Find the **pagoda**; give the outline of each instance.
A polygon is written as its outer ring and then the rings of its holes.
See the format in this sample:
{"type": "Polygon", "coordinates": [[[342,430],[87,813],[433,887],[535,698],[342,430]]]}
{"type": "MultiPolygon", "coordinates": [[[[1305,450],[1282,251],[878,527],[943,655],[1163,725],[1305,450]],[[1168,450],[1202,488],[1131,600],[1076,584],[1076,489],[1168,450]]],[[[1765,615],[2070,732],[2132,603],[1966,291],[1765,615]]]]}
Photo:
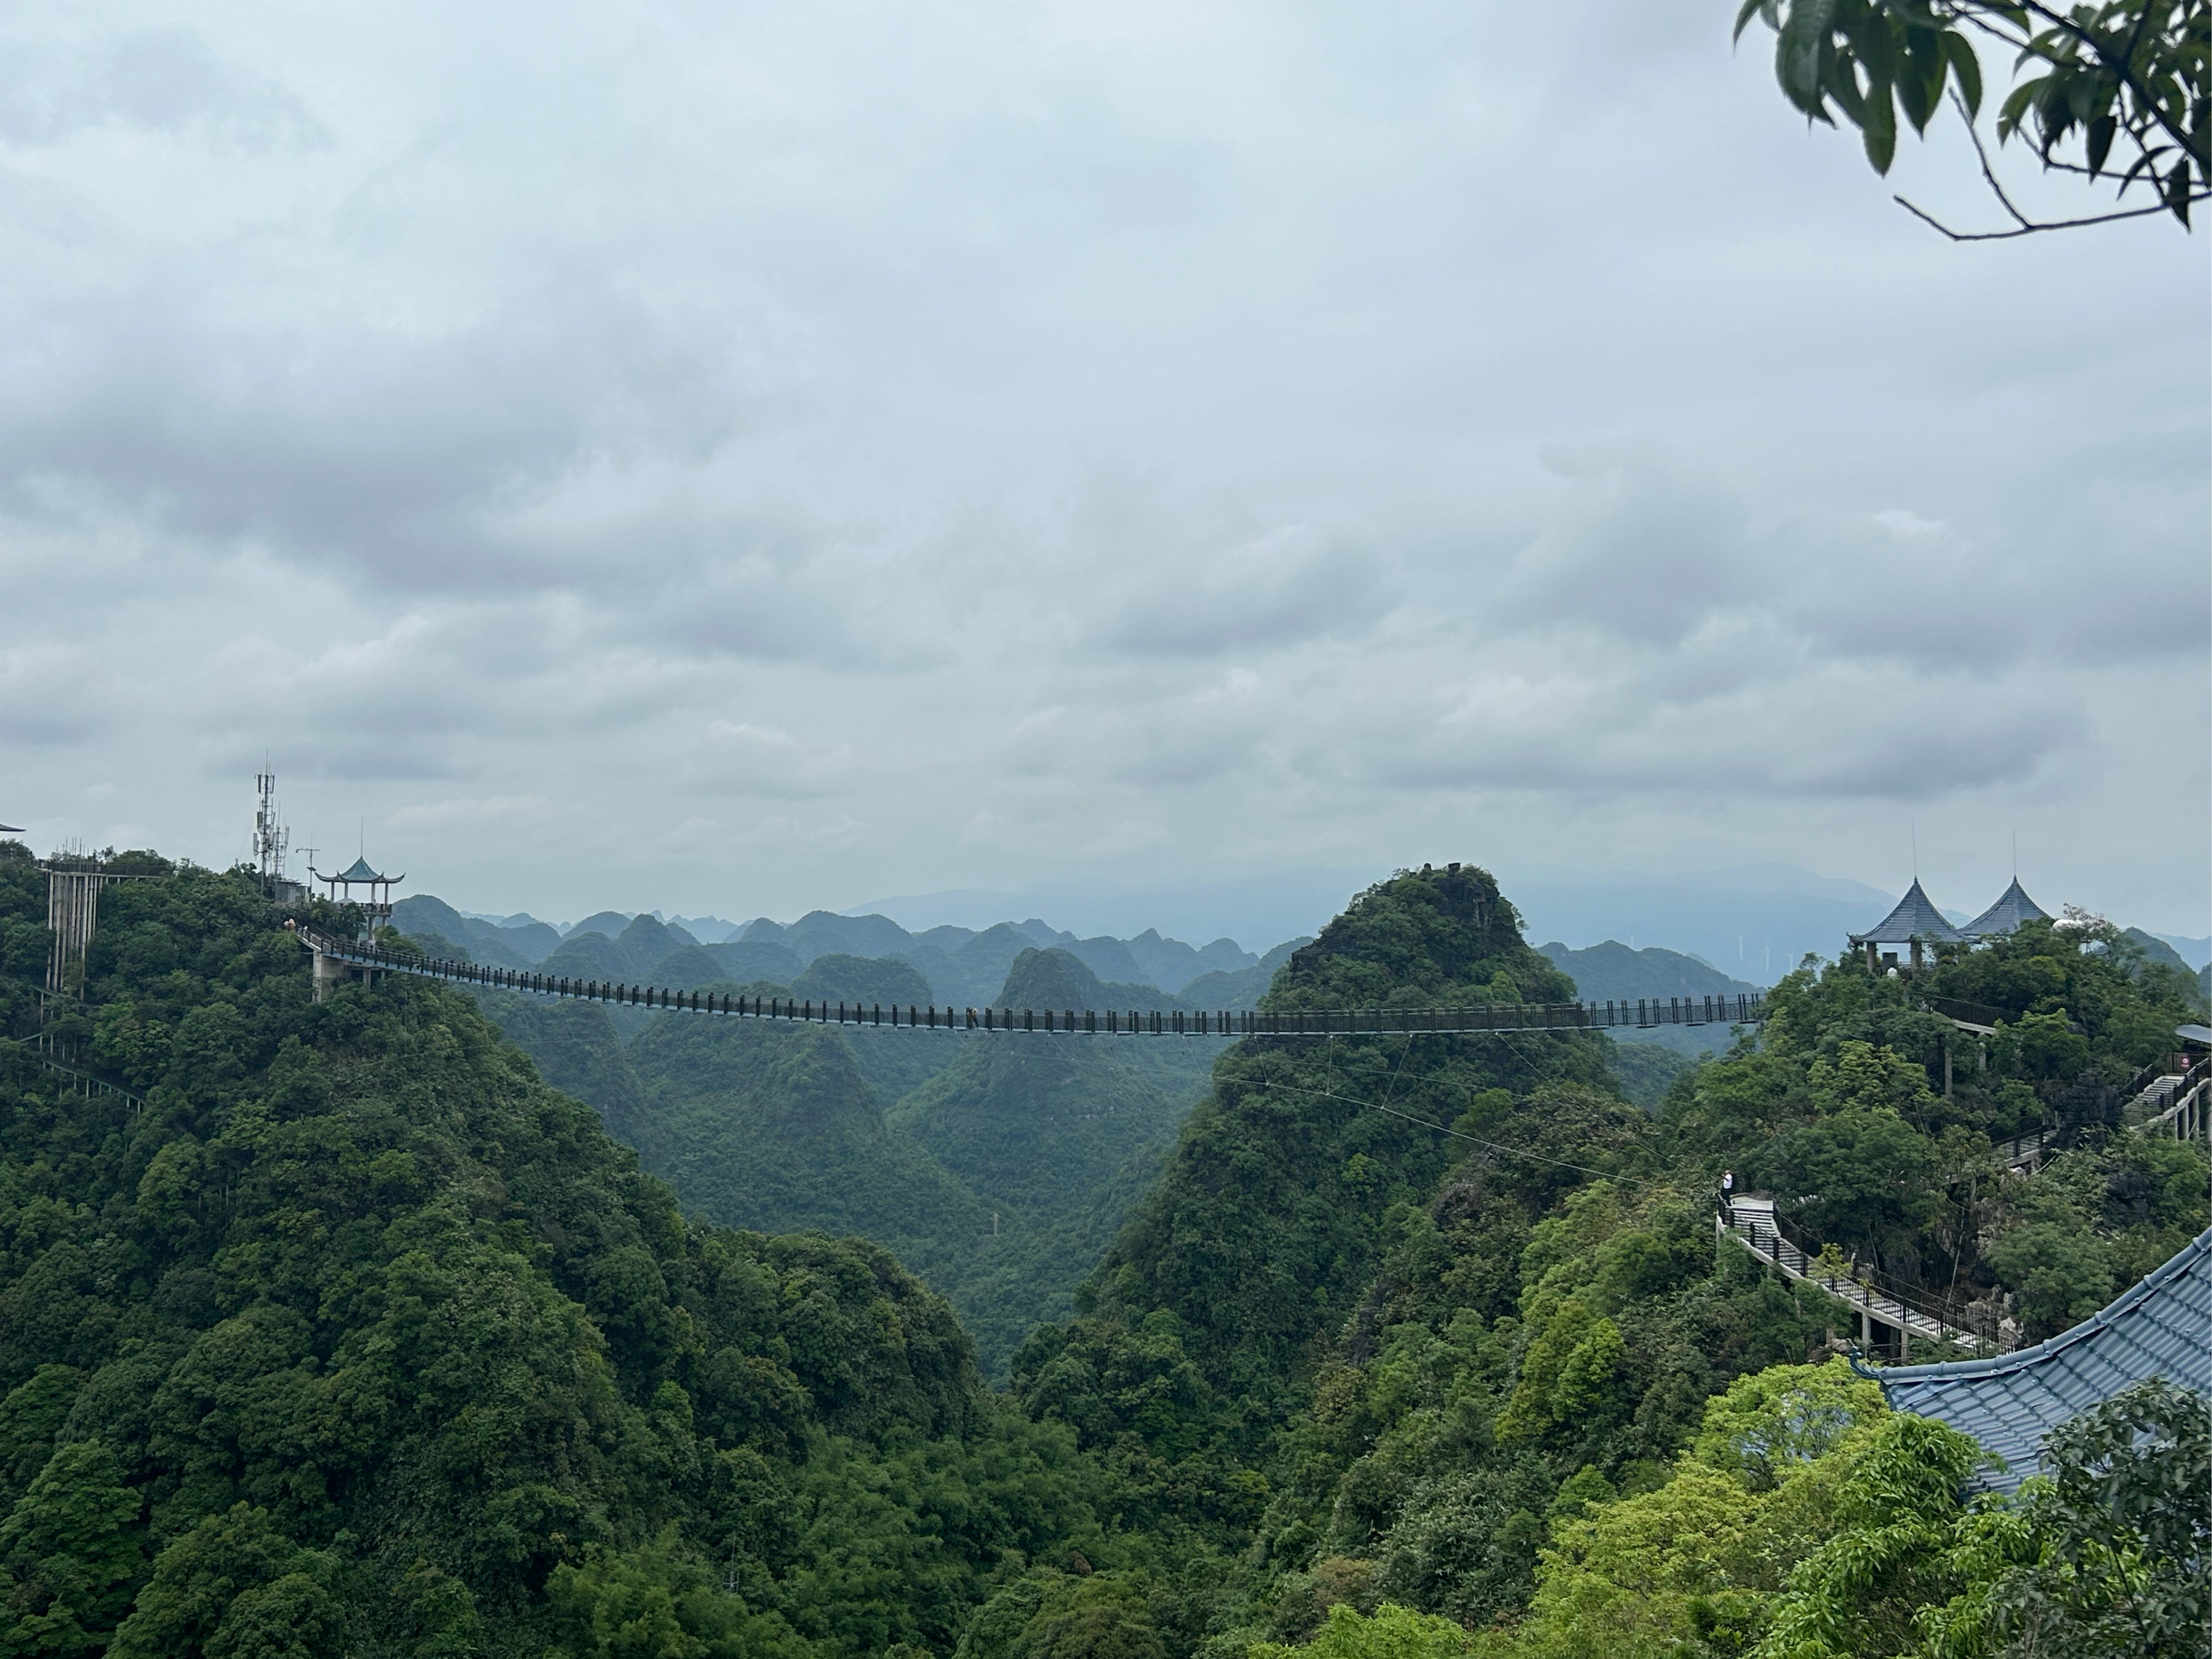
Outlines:
{"type": "Polygon", "coordinates": [[[344,872],[327,876],[310,867],[310,875],[326,884],[331,902],[340,904],[359,904],[369,938],[380,926],[389,926],[393,909],[390,889],[406,879],[404,873],[397,877],[380,873],[368,865],[362,854],[344,872]],[[367,901],[355,899],[352,890],[358,885],[367,890],[367,901]]]}
{"type": "Polygon", "coordinates": [[[2026,892],[2016,875],[2004,893],[1991,905],[1961,930],[1970,939],[2009,935],[2027,921],[2052,920],[2026,892]]]}
{"type": "Polygon", "coordinates": [[[1923,945],[1938,943],[1963,943],[1967,936],[1950,923],[1933,904],[1916,876],[1906,894],[1884,920],[1867,933],[1849,936],[1852,948],[1863,951],[1869,969],[1877,973],[1899,967],[1896,950],[1881,951],[1881,946],[1909,945],[1911,968],[1917,970],[1924,965],[1923,945]]]}

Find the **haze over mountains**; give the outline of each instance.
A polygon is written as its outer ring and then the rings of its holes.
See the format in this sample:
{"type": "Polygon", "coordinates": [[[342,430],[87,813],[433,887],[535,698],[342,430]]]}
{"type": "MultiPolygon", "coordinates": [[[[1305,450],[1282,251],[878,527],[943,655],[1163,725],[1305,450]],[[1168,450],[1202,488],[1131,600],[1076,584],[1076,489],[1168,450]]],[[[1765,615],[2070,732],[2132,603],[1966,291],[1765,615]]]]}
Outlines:
{"type": "Polygon", "coordinates": [[[652,914],[598,913],[563,931],[526,915],[495,920],[462,911],[436,897],[416,895],[395,906],[394,923],[412,937],[436,936],[481,962],[583,977],[694,988],[716,980],[794,981],[811,963],[830,955],[906,963],[918,977],[898,998],[975,1006],[995,1000],[1015,960],[1026,950],[1065,950],[1106,985],[1133,985],[1182,1000],[1166,1006],[1237,1009],[1253,1006],[1276,969],[1305,938],[1293,938],[1258,956],[1224,937],[1199,948],[1149,928],[1133,938],[1079,937],[1035,918],[977,929],[943,924],[915,934],[879,914],[854,917],[817,910],[787,926],[763,918],[738,926],[711,918],[665,921],[652,914]]]}
{"type": "MultiPolygon", "coordinates": [[[[1701,957],[1737,979],[1770,985],[1810,952],[1827,960],[1850,933],[1863,929],[1892,908],[1899,894],[1788,864],[1771,862],[1685,872],[1539,871],[1506,876],[1528,938],[1558,939],[1577,948],[1615,939],[1634,948],[1650,944],[1701,957]]],[[[1082,933],[1133,931],[1144,925],[1193,938],[1225,934],[1249,940],[1316,933],[1351,893],[1386,872],[1333,868],[1296,871],[1209,884],[1184,884],[1121,890],[1067,881],[1013,890],[968,890],[873,900],[851,909],[878,911],[915,928],[994,915],[1046,915],[1082,933]]],[[[1934,893],[1954,921],[1966,921],[1996,891],[1957,890],[1936,882],[1934,893]]],[[[2154,933],[2196,970],[2212,960],[2212,938],[2154,933]]],[[[2075,896],[2032,878],[2028,883],[2051,910],[2075,896]]]]}

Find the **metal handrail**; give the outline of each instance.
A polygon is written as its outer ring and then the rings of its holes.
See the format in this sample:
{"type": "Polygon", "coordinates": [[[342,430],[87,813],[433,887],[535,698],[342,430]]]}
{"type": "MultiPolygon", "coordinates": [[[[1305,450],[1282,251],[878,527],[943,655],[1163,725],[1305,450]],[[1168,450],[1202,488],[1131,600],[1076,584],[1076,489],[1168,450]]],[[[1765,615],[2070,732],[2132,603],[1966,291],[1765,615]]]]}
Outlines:
{"type": "Polygon", "coordinates": [[[665,988],[566,977],[399,952],[377,945],[295,927],[300,940],[317,954],[368,969],[544,995],[667,1011],[805,1024],[1068,1035],[1144,1035],[1276,1036],[1444,1034],[1648,1029],[1662,1025],[1749,1024],[1765,1018],[1765,998],[1757,995],[1556,1004],[1489,1004],[1458,1008],[1300,1010],[1043,1010],[862,1004],[665,988]]]}
{"type": "Polygon", "coordinates": [[[1972,1328],[1953,1321],[1948,1314],[1916,1306],[1893,1292],[1885,1293],[1860,1278],[1818,1271],[1819,1259],[1784,1237],[1778,1228],[1740,1225],[1717,1212],[1715,1219],[1717,1235],[1734,1238],[1791,1279],[1812,1284],[1885,1323],[1936,1341],[1961,1342],[1985,1349],[1996,1346],[1972,1328]],[[1760,1235],[1771,1235],[1771,1243],[1760,1235]]]}

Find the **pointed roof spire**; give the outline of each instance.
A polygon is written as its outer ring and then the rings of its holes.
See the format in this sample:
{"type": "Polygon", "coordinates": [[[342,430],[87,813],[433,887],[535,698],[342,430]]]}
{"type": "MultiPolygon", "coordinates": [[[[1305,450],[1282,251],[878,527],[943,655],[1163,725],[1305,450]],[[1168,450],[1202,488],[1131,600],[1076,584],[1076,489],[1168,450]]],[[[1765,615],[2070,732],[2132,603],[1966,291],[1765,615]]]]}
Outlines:
{"type": "Polygon", "coordinates": [[[2051,918],[2026,893],[2016,875],[2002,895],[1990,906],[1961,930],[1970,939],[2011,934],[2026,922],[2051,918]]]}
{"type": "Polygon", "coordinates": [[[1907,892],[1887,918],[1869,932],[1850,936],[1853,945],[1909,943],[1917,939],[1923,942],[1957,942],[1965,936],[1944,917],[1930,900],[1916,877],[1907,892]]]}

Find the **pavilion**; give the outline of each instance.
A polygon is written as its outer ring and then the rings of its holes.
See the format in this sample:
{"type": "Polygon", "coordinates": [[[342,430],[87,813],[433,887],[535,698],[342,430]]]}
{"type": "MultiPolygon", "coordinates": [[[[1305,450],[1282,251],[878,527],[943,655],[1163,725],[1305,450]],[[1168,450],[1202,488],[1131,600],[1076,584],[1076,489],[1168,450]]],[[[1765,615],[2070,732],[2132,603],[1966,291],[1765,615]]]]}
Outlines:
{"type": "Polygon", "coordinates": [[[309,867],[311,877],[327,884],[332,902],[359,904],[370,938],[380,926],[388,926],[393,911],[390,889],[406,879],[404,873],[396,878],[378,872],[368,865],[363,854],[343,872],[327,876],[309,867]],[[367,888],[366,900],[356,900],[353,890],[357,886],[367,888]]]}
{"type": "Polygon", "coordinates": [[[1993,904],[1960,930],[1970,939],[2009,935],[2027,921],[2052,920],[2027,893],[2016,874],[2005,891],[1993,904]]]}
{"type": "Polygon", "coordinates": [[[1898,968],[1898,954],[1894,949],[1882,951],[1881,946],[1909,945],[1911,967],[1916,970],[1923,966],[1923,945],[1964,942],[1967,936],[1944,917],[1925,893],[1917,876],[1906,894],[1887,916],[1868,933],[1849,936],[1851,947],[1863,951],[1870,971],[1898,968]]]}

